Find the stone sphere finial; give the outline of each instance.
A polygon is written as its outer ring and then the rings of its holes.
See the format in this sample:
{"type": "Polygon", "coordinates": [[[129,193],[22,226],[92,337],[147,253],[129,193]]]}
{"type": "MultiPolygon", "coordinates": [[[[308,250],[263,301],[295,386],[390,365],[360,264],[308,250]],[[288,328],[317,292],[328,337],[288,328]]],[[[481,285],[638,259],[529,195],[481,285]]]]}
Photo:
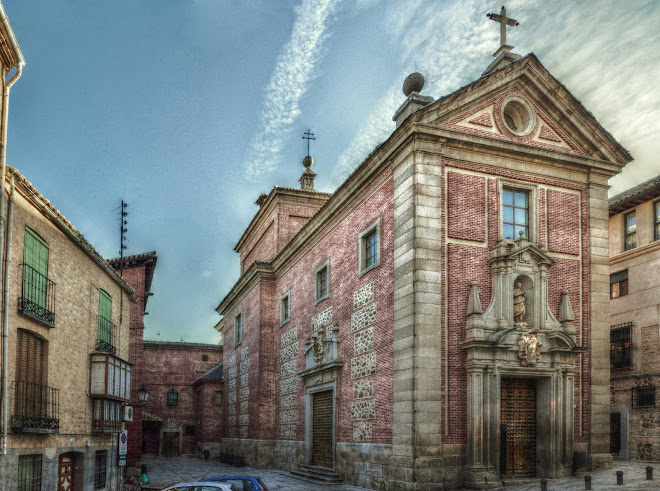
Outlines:
{"type": "Polygon", "coordinates": [[[422,74],[418,72],[414,72],[407,77],[404,82],[403,87],[403,92],[406,97],[410,95],[413,91],[419,93],[423,89],[425,80],[422,74]]]}
{"type": "Polygon", "coordinates": [[[308,155],[303,160],[303,164],[306,169],[308,169],[312,167],[314,161],[312,157],[308,155]]]}

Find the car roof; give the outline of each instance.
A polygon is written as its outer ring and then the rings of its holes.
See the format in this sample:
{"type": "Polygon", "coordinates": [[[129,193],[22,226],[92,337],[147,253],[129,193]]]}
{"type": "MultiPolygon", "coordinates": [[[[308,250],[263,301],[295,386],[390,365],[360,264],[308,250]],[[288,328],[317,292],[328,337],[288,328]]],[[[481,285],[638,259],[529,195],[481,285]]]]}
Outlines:
{"type": "Polygon", "coordinates": [[[217,483],[206,481],[192,481],[186,482],[174,483],[162,489],[162,491],[170,489],[175,487],[190,486],[209,486],[209,485],[218,487],[218,489],[231,491],[229,487],[225,484],[221,483],[217,483]]]}

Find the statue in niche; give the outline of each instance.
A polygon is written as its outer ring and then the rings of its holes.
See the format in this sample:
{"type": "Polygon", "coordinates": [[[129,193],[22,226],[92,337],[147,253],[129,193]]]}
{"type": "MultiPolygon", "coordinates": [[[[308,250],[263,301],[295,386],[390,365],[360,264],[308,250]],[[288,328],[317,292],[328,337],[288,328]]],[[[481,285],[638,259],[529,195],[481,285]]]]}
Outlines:
{"type": "Polygon", "coordinates": [[[322,330],[312,335],[313,350],[313,354],[314,362],[318,365],[323,361],[324,353],[323,337],[322,330]]]}
{"type": "Polygon", "coordinates": [[[516,281],[514,285],[513,296],[514,310],[513,308],[514,320],[514,324],[526,326],[528,324],[523,321],[526,312],[525,301],[526,291],[522,289],[522,285],[520,281],[516,281]]]}
{"type": "Polygon", "coordinates": [[[521,360],[521,365],[526,367],[529,366],[535,366],[540,355],[540,349],[543,343],[538,340],[536,333],[523,333],[518,342],[519,351],[518,352],[518,356],[521,360]]]}

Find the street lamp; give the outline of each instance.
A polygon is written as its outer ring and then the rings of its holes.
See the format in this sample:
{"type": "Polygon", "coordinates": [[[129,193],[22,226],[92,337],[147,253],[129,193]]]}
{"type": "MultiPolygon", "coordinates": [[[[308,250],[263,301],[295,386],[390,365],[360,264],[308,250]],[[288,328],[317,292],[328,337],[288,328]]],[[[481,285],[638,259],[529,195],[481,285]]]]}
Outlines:
{"type": "Polygon", "coordinates": [[[148,399],[149,395],[149,393],[143,385],[137,392],[138,399],[140,403],[143,407],[146,403],[148,399]]]}

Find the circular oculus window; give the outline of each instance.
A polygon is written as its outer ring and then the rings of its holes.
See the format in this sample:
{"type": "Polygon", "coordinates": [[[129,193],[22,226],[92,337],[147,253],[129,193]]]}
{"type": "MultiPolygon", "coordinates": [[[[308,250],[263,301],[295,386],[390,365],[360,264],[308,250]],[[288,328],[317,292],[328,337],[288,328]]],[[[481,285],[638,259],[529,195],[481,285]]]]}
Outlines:
{"type": "Polygon", "coordinates": [[[501,106],[501,118],[506,128],[512,133],[517,136],[523,136],[529,134],[533,129],[535,122],[534,112],[529,104],[525,101],[517,97],[513,97],[505,100],[501,106]]]}

